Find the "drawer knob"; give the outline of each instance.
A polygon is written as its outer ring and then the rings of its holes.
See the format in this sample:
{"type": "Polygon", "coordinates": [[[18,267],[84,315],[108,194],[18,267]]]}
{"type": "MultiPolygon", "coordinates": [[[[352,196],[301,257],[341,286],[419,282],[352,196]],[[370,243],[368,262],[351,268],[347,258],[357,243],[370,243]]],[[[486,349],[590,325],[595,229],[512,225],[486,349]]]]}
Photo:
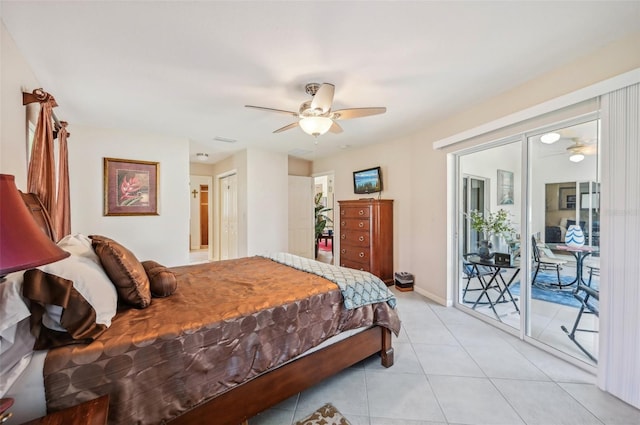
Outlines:
{"type": "Polygon", "coordinates": [[[361,242],[364,241],[364,236],[360,236],[359,238],[359,242],[360,240],[361,242]]]}
{"type": "Polygon", "coordinates": [[[362,228],[364,227],[364,223],[363,222],[359,222],[359,227],[362,228]]]}
{"type": "Polygon", "coordinates": [[[364,258],[365,255],[364,252],[360,252],[359,255],[360,258],[364,258]]]}
{"type": "Polygon", "coordinates": [[[342,240],[346,239],[346,235],[344,234],[342,234],[341,237],[341,239],[344,239],[342,240]]]}
{"type": "Polygon", "coordinates": [[[346,253],[346,249],[341,249],[341,253],[344,254],[346,253]]]}
{"type": "Polygon", "coordinates": [[[341,226],[343,226],[343,228],[346,224],[346,222],[345,221],[341,221],[341,226]]]}
{"type": "Polygon", "coordinates": [[[341,212],[341,215],[345,215],[345,211],[343,209],[341,212]]]}
{"type": "Polygon", "coordinates": [[[360,216],[364,215],[364,210],[360,210],[359,213],[360,216]]]}

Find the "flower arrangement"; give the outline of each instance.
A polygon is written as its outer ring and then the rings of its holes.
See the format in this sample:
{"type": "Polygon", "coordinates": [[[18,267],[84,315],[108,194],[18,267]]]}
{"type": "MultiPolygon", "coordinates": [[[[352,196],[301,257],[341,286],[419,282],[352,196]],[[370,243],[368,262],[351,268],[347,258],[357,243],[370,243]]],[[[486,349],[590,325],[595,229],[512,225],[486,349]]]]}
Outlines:
{"type": "Polygon", "coordinates": [[[515,229],[506,210],[501,209],[496,212],[489,212],[484,214],[477,210],[472,210],[468,216],[472,229],[482,233],[486,239],[487,238],[493,235],[502,236],[507,240],[511,239],[511,235],[515,233],[515,229]]]}

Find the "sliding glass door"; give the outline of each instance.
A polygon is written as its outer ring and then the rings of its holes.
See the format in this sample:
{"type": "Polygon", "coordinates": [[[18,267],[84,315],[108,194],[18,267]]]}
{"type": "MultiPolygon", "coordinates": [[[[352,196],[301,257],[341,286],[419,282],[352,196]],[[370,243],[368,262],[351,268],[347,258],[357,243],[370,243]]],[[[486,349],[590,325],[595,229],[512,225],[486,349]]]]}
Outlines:
{"type": "Polygon", "coordinates": [[[520,211],[522,199],[520,192],[520,185],[522,173],[521,159],[522,141],[517,140],[459,156],[460,195],[459,226],[459,260],[461,265],[459,279],[458,304],[474,314],[483,316],[488,320],[495,321],[516,329],[520,329],[519,284],[519,267],[516,260],[517,238],[520,231],[520,211]],[[494,227],[489,228],[481,223],[495,224],[500,217],[511,227],[508,231],[494,227]],[[498,253],[514,259],[499,266],[495,266],[494,260],[498,253]],[[488,257],[486,261],[479,256],[484,247],[489,248],[488,257]]]}
{"type": "Polygon", "coordinates": [[[569,356],[594,365],[598,346],[598,299],[600,220],[600,183],[598,161],[599,119],[587,117],[521,134],[457,155],[458,197],[458,267],[457,306],[483,320],[488,321],[525,339],[533,339],[569,356]]]}
{"type": "Polygon", "coordinates": [[[527,335],[564,353],[595,365],[598,349],[598,317],[591,308],[581,309],[584,301],[596,310],[599,278],[600,200],[600,182],[598,162],[599,120],[592,119],[585,122],[580,120],[560,126],[550,127],[529,135],[531,181],[531,223],[532,243],[539,254],[532,265],[531,302],[527,335]],[[589,297],[578,285],[589,286],[595,290],[589,297]]]}

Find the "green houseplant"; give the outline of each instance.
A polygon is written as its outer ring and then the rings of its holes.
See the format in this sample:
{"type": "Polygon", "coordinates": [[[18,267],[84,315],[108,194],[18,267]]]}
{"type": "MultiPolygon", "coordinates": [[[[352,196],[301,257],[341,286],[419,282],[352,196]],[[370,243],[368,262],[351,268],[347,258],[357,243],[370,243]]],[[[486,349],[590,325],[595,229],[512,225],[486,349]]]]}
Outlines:
{"type": "Polygon", "coordinates": [[[321,200],[323,193],[321,192],[315,195],[315,233],[316,241],[320,235],[321,236],[325,228],[327,223],[333,223],[332,219],[326,215],[326,212],[330,211],[333,209],[324,206],[321,202],[321,200]]]}
{"type": "Polygon", "coordinates": [[[333,223],[332,219],[326,215],[327,212],[332,210],[332,208],[325,207],[321,202],[322,197],[323,193],[321,192],[316,194],[314,199],[315,205],[315,249],[316,257],[318,250],[318,242],[319,238],[322,234],[325,228],[327,223],[333,223]]]}
{"type": "Polygon", "coordinates": [[[490,239],[495,239],[496,244],[502,238],[509,243],[513,240],[513,236],[515,233],[515,229],[510,219],[507,210],[500,209],[496,212],[483,213],[477,210],[473,210],[467,215],[472,229],[477,231],[482,234],[482,239],[479,241],[478,254],[481,258],[487,259],[492,257],[490,249],[492,246],[490,239]]]}

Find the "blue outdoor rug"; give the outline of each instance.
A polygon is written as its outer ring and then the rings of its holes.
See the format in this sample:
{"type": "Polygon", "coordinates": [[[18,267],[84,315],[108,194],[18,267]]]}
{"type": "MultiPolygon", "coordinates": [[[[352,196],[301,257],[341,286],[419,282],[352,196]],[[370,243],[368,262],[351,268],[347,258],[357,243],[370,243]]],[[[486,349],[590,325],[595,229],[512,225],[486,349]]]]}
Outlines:
{"type": "MultiPolygon", "coordinates": [[[[557,276],[555,272],[546,272],[540,271],[532,288],[532,298],[538,300],[560,304],[577,308],[581,306],[580,302],[572,295],[575,289],[575,284],[561,289],[551,284],[557,283],[557,276]]],[[[520,282],[516,281],[510,287],[510,291],[514,296],[520,294],[520,282]]],[[[563,284],[567,284],[574,280],[576,276],[565,276],[561,275],[561,280],[563,284]]],[[[593,276],[591,287],[598,290],[599,286],[598,276],[593,276]]],[[[588,282],[588,274],[583,276],[585,283],[588,282]]],[[[594,299],[592,303],[598,303],[594,299]]]]}

